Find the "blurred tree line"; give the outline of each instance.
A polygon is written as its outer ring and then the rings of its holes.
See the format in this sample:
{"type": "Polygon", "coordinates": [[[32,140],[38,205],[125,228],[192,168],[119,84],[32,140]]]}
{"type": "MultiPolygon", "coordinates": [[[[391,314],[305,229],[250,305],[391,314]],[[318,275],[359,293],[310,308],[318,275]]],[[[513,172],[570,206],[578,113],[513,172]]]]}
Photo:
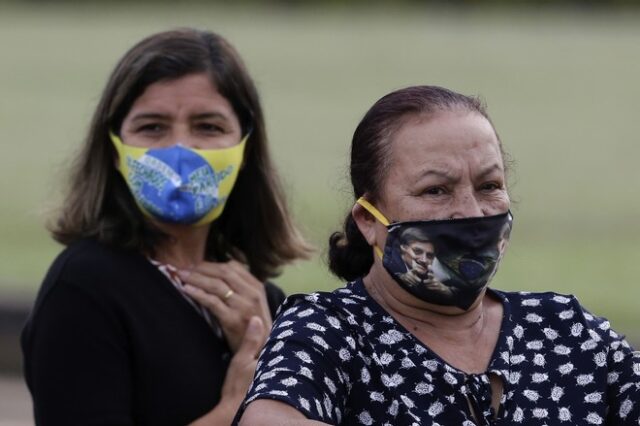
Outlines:
{"type": "MultiPolygon", "coordinates": [[[[500,7],[519,7],[530,6],[559,7],[572,7],[590,9],[605,9],[613,7],[619,7],[640,6],[640,0],[180,0],[180,4],[190,3],[195,4],[242,5],[267,5],[296,7],[301,6],[366,6],[430,6],[453,7],[481,7],[485,6],[500,7]]],[[[54,4],[119,3],[130,3],[130,0],[0,0],[0,3],[54,4]]],[[[136,3],[179,3],[172,0],[136,0],[136,3]]]]}

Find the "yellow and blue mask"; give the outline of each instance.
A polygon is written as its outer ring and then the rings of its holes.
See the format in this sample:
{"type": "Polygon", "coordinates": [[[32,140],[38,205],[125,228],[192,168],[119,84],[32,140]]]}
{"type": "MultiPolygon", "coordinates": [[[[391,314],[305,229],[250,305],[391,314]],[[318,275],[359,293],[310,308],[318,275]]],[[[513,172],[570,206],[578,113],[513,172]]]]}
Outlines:
{"type": "Polygon", "coordinates": [[[109,133],[118,154],[118,167],[139,207],[144,214],[166,223],[201,225],[208,224],[220,216],[236,181],[243,159],[248,134],[238,145],[221,149],[193,149],[178,145],[160,148],[144,148],[127,145],[115,134],[109,133]]]}

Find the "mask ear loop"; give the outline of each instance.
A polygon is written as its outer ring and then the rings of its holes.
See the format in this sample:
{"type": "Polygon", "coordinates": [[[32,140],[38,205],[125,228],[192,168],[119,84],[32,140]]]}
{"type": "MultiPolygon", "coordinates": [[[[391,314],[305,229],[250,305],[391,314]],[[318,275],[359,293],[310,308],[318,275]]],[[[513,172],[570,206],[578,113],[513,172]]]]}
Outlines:
{"type": "Polygon", "coordinates": [[[356,202],[366,209],[370,213],[381,223],[385,226],[389,226],[390,223],[382,213],[378,210],[364,198],[360,197],[356,202]]]}
{"type": "MultiPolygon", "coordinates": [[[[391,224],[384,215],[376,208],[363,197],[361,197],[355,202],[360,205],[371,214],[382,224],[387,227],[391,224]]],[[[382,260],[383,258],[383,251],[376,245],[374,245],[374,251],[378,257],[382,260]]]]}

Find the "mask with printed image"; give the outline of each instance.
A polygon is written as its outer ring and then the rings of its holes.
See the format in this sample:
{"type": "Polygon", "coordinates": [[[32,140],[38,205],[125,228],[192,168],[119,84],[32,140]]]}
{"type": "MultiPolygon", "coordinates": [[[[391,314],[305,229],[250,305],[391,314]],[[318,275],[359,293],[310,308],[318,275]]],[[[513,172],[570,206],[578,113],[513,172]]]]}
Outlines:
{"type": "Polygon", "coordinates": [[[405,290],[420,299],[433,304],[445,306],[456,306],[467,311],[474,303],[496,273],[500,261],[506,249],[512,226],[513,217],[510,211],[497,215],[456,219],[398,222],[390,223],[384,215],[364,198],[360,198],[357,202],[368,211],[387,228],[387,237],[384,250],[374,246],[375,253],[381,258],[384,267],[391,277],[405,290]]]}

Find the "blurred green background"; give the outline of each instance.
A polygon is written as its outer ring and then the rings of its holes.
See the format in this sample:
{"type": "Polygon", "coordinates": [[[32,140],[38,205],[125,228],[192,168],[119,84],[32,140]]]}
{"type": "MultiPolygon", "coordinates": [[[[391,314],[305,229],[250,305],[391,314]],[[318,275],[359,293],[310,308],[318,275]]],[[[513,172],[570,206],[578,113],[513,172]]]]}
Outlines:
{"type": "Polygon", "coordinates": [[[47,209],[58,200],[70,158],[78,148],[107,77],[118,58],[135,42],[153,32],[180,26],[194,26],[218,31],[233,43],[244,58],[262,95],[273,153],[285,182],[296,219],[318,250],[316,258],[287,268],[277,281],[290,293],[334,288],[341,284],[328,274],[324,259],[328,234],[338,229],[352,202],[347,172],[350,137],[361,116],[379,97],[396,88],[417,84],[435,84],[484,97],[507,150],[516,162],[510,179],[515,223],[510,250],[494,283],[495,288],[572,293],[591,311],[610,318],[616,328],[640,344],[640,284],[640,118],[640,13],[633,11],[523,9],[436,8],[413,5],[368,7],[365,2],[354,8],[334,5],[330,8],[252,5],[237,8],[201,4],[179,5],[71,4],[65,6],[44,3],[0,3],[0,194],[0,297],[19,293],[32,298],[49,264],[60,249],[43,230],[47,209]]]}

